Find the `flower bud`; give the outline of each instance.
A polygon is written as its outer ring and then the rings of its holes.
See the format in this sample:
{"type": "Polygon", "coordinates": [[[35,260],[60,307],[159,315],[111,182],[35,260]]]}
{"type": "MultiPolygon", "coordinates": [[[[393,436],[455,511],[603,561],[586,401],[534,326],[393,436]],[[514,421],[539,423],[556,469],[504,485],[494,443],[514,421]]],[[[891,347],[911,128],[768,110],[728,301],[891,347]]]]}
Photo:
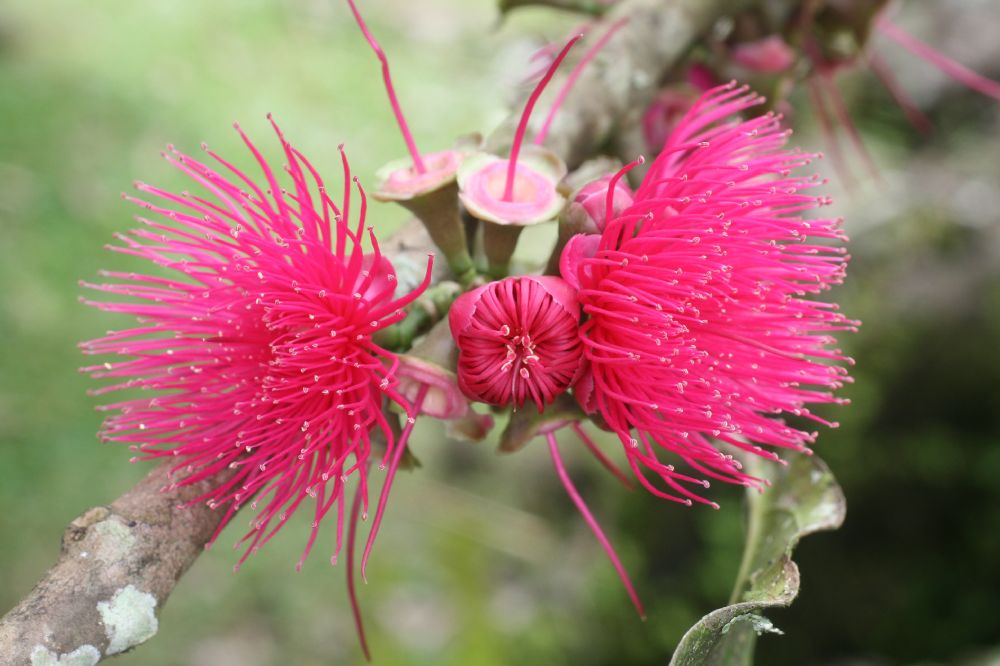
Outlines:
{"type": "Polygon", "coordinates": [[[577,331],[581,318],[575,291],[562,278],[547,276],[518,276],[490,283],[460,296],[452,306],[449,319],[452,334],[459,348],[458,383],[465,395],[471,399],[502,407],[513,403],[515,410],[530,399],[541,410],[571,386],[579,373],[582,357],[582,343],[577,331]]]}
{"type": "MultiPolygon", "coordinates": [[[[567,211],[567,218],[572,221],[575,233],[600,233],[604,228],[607,221],[607,197],[609,185],[614,174],[608,174],[585,185],[576,193],[567,211]]],[[[632,193],[627,183],[622,179],[618,179],[614,188],[612,203],[612,217],[616,216],[633,203],[632,193]]]]}
{"type": "Polygon", "coordinates": [[[662,89],[650,105],[646,109],[641,119],[643,133],[647,146],[652,153],[658,153],[672,132],[691,107],[697,98],[697,92],[694,88],[687,85],[683,84],[662,89]]]}

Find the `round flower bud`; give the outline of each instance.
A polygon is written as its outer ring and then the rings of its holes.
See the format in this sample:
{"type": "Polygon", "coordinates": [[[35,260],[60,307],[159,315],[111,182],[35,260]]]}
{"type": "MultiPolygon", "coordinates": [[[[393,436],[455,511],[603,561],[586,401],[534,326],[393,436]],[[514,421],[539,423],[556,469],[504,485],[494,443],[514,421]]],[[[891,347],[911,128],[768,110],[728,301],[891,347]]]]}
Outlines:
{"type": "MultiPolygon", "coordinates": [[[[576,193],[568,208],[567,216],[574,221],[576,233],[599,233],[604,229],[607,219],[607,204],[608,188],[614,174],[608,174],[585,185],[576,193]]],[[[612,216],[616,217],[633,203],[632,193],[624,179],[618,179],[615,183],[612,202],[612,216]]]]}
{"type": "Polygon", "coordinates": [[[534,401],[540,411],[571,386],[580,371],[583,344],[577,332],[580,320],[580,311],[574,290],[561,278],[548,276],[518,276],[490,283],[464,294],[455,301],[449,313],[451,332],[459,348],[458,385],[469,398],[493,405],[521,407],[528,400],[534,401]]]}

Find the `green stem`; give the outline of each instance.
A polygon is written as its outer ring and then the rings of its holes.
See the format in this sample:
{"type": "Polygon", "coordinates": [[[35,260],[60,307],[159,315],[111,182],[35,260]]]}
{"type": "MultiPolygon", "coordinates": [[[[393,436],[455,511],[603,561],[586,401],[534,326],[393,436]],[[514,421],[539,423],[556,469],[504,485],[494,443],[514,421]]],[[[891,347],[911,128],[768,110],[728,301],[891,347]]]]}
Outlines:
{"type": "Polygon", "coordinates": [[[542,6],[585,14],[597,17],[605,13],[611,7],[610,3],[603,3],[596,0],[499,0],[499,8],[502,15],[514,9],[529,6],[542,6]]]}
{"type": "Polygon", "coordinates": [[[454,282],[445,281],[428,288],[426,292],[407,308],[405,318],[392,326],[378,331],[373,337],[374,341],[384,348],[394,351],[405,351],[411,348],[414,340],[445,316],[454,300],[463,292],[462,288],[454,282]]]}
{"type": "Polygon", "coordinates": [[[501,279],[509,275],[510,263],[523,227],[516,225],[503,225],[488,221],[483,221],[483,246],[487,261],[487,273],[495,279],[501,279]]]}
{"type": "Polygon", "coordinates": [[[419,218],[427,230],[433,242],[443,253],[450,269],[460,283],[466,286],[476,279],[476,272],[469,252],[465,226],[459,211],[457,183],[452,182],[438,189],[407,200],[402,200],[398,202],[419,218]]]}
{"type": "MultiPolygon", "coordinates": [[[[728,604],[738,603],[749,586],[751,573],[754,569],[762,540],[766,507],[766,502],[762,501],[760,496],[755,497],[748,494],[747,532],[745,546],[731,596],[728,604]]],[[[753,465],[756,461],[750,460],[746,464],[753,465]]]]}

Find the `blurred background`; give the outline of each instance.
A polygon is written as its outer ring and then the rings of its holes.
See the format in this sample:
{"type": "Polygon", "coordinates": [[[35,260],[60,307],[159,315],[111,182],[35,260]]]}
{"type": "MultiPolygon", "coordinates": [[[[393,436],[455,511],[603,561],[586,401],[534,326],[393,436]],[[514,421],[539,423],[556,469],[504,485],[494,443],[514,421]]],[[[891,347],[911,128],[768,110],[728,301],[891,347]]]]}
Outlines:
{"type": "MultiPolygon", "coordinates": [[[[241,165],[248,162],[230,125],[236,119],[274,155],[264,115],[270,111],[323,173],[339,173],[337,145],[343,141],[362,182],[371,183],[375,168],[405,152],[384,97],[377,64],[339,0],[236,0],[153,2],[62,0],[6,0],[0,7],[0,488],[0,613],[14,605],[55,559],[64,525],[88,507],[110,501],[146,474],[146,466],[128,464],[129,451],[97,442],[98,419],[76,343],[121,323],[77,303],[78,283],[103,267],[127,270],[128,262],[101,249],[114,232],[130,228],[132,209],[117,196],[136,178],[179,191],[186,183],[157,156],[167,142],[193,152],[203,140],[241,165]]],[[[803,592],[791,609],[770,615],[786,635],[760,639],[759,664],[998,664],[1000,654],[1000,104],[971,93],[893,45],[876,39],[876,47],[934,124],[926,136],[914,131],[886,91],[865,71],[840,75],[839,82],[879,170],[876,178],[854,159],[850,192],[834,175],[830,189],[853,237],[851,277],[836,296],[863,331],[843,341],[857,361],[851,408],[825,412],[843,427],[822,433],[816,450],[830,465],[848,497],[848,520],[840,531],[807,537],[797,549],[803,592]]],[[[715,486],[723,511],[688,510],[622,489],[582,451],[569,452],[571,472],[627,564],[650,615],[640,623],[605,556],[559,485],[541,445],[501,458],[490,442],[473,445],[448,441],[439,424],[424,420],[413,445],[424,467],[399,479],[361,595],[376,664],[663,664],[687,627],[728,598],[743,546],[741,492],[715,486]]],[[[308,530],[299,517],[236,575],[235,556],[222,546],[201,557],[165,605],[157,637],[117,662],[124,666],[332,664],[361,662],[339,567],[328,566],[333,536],[325,532],[302,573],[293,571],[308,530]]],[[[564,34],[579,20],[538,8],[517,13],[501,25],[488,0],[362,0],[362,9],[391,59],[398,92],[421,148],[445,148],[458,133],[491,130],[504,116],[535,47],[564,34]]],[[[993,0],[945,0],[902,5],[897,22],[983,74],[1000,80],[1000,5],[993,0]]],[[[806,95],[795,94],[798,145],[823,149],[806,95]]],[[[400,210],[382,205],[370,217],[384,235],[405,219],[400,210]]],[[[224,546],[242,534],[236,524],[219,541],[224,546]]]]}

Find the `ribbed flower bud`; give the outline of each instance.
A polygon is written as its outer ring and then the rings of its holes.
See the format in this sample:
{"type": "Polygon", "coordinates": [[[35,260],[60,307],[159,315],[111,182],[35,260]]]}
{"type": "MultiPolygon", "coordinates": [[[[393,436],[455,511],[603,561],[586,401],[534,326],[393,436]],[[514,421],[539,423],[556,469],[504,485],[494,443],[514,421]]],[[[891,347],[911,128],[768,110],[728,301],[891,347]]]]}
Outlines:
{"type": "Polygon", "coordinates": [[[579,373],[582,357],[582,342],[577,332],[580,319],[579,305],[573,289],[561,278],[548,276],[518,276],[490,283],[460,296],[451,308],[449,320],[452,334],[459,348],[458,379],[462,391],[471,399],[502,407],[512,403],[516,409],[531,399],[540,410],[569,388],[579,373]]]}

